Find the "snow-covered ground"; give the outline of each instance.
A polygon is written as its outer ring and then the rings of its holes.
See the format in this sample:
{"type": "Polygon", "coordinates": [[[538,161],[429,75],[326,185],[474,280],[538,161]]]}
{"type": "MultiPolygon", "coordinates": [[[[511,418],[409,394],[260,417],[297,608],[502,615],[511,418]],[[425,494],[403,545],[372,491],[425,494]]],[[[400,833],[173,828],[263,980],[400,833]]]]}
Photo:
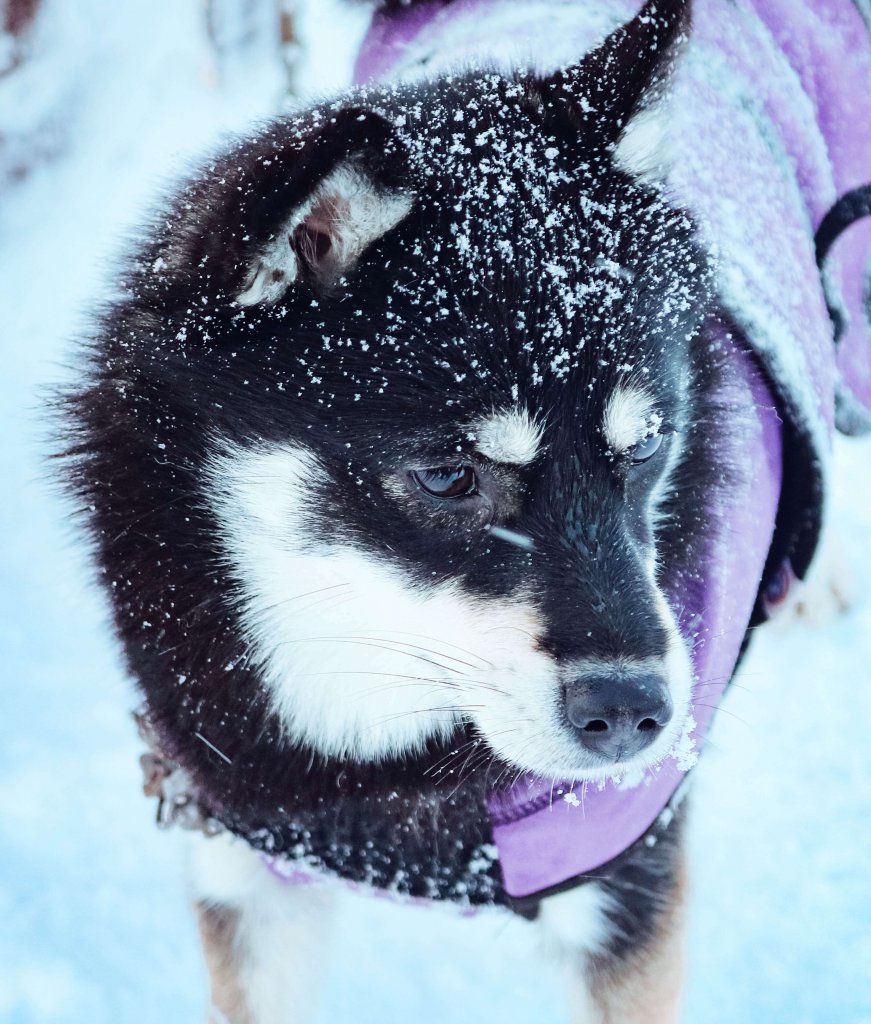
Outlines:
{"type": "MultiPolygon", "coordinates": [[[[140,796],[139,745],[127,713],[133,698],[67,507],[48,480],[46,387],[62,378],[94,297],[100,295],[122,237],[160,186],[218,134],[274,110],[281,85],[280,65],[253,40],[248,58],[218,63],[201,30],[202,5],[194,0],[48,0],[31,68],[0,81],[0,143],[26,155],[35,141],[56,152],[0,196],[0,308],[2,312],[0,566],[2,709],[0,716],[0,1022],[86,1024],[179,1024],[203,1018],[204,983],[193,924],[187,912],[178,836],[153,828],[153,805],[140,796]]],[[[844,445],[836,504],[843,545],[859,586],[851,612],[817,627],[791,621],[762,630],[714,729],[693,789],[693,892],[687,1022],[694,1024],[871,1024],[871,544],[871,444],[844,445]]],[[[409,909],[347,895],[343,903],[321,1020],[333,1024],[566,1022],[557,984],[528,927],[497,914],[464,919],[440,910],[409,909]]],[[[313,0],[308,22],[317,48],[302,75],[320,89],[342,79],[361,21],[320,0],[313,0]]]]}

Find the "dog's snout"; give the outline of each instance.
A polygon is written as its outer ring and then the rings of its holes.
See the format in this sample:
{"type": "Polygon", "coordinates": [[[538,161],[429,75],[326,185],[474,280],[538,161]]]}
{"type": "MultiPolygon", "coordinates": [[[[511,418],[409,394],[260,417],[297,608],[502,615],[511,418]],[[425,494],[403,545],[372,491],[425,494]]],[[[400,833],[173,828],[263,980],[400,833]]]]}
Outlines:
{"type": "Polygon", "coordinates": [[[651,745],[671,719],[673,709],[665,678],[657,672],[644,672],[635,674],[613,674],[603,673],[578,679],[566,685],[565,713],[583,747],[610,760],[619,760],[633,756],[651,745]]]}

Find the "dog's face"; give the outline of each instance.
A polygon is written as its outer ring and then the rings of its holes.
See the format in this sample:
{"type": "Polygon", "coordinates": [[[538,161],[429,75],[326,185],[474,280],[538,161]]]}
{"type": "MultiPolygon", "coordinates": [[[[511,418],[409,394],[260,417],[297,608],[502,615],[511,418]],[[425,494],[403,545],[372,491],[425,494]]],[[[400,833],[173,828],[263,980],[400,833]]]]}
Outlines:
{"type": "Polygon", "coordinates": [[[214,541],[208,572],[221,593],[247,669],[257,675],[288,742],[330,756],[373,762],[413,752],[469,723],[502,762],[543,775],[593,779],[660,761],[686,729],[691,663],[659,579],[663,540],[676,519],[675,474],[687,456],[686,436],[697,395],[690,348],[708,303],[708,276],[688,219],[619,165],[639,104],[667,58],[669,38],[649,39],[641,21],[609,40],[579,67],[546,80],[471,75],[428,86],[359,94],[348,104],[324,108],[241,146],[189,188],[148,257],[147,302],[167,315],[147,361],[167,362],[155,385],[182,396],[197,441],[171,436],[170,446],[188,446],[194,503],[214,541]]]}
{"type": "Polygon", "coordinates": [[[704,306],[704,272],[686,220],[616,167],[608,148],[586,138],[574,104],[556,101],[550,83],[510,82],[491,74],[441,84],[425,97],[402,92],[338,112],[326,136],[361,140],[316,176],[303,199],[286,209],[283,223],[250,248],[239,295],[241,331],[273,322],[273,337],[236,372],[272,384],[268,401],[275,425],[241,440],[215,438],[204,477],[246,637],[289,736],[329,755],[371,760],[403,753],[468,720],[503,760],[536,773],[587,778],[662,759],[685,727],[691,676],[689,657],[657,579],[658,539],[692,401],[688,346],[704,306]]]}

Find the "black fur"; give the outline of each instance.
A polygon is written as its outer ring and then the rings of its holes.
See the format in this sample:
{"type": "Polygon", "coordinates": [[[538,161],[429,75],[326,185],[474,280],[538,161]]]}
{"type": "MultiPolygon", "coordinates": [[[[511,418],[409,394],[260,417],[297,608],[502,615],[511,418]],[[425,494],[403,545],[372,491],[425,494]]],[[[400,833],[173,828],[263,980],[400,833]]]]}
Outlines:
{"type": "Polygon", "coordinates": [[[695,587],[710,489],[724,485],[711,425],[720,421],[728,371],[712,343],[707,259],[695,246],[691,219],[614,165],[610,153],[620,129],[669,62],[679,18],[654,47],[637,45],[631,66],[604,48],[588,57],[570,83],[474,74],[412,87],[367,90],[268,126],[209,162],[153,222],[123,273],[125,296],[102,317],[79,390],[66,398],[70,482],[81,499],[128,662],[165,751],[191,772],[207,810],[259,848],[312,858],[344,875],[418,895],[510,904],[494,865],[484,872],[468,867],[492,837],[483,801],[505,767],[492,758],[460,778],[439,770],[456,747],[476,739],[469,730],[412,758],[369,765],[330,759],[284,742],[239,629],[236,587],[223,564],[215,524],[203,492],[202,468],[217,437],[242,442],[303,438],[331,471],[321,502],[335,511],[319,528],[395,562],[422,583],[451,578],[481,596],[511,594],[520,580],[533,591],[548,628],[541,644],[557,658],[662,653],[664,639],[645,578],[626,538],[646,538],[640,508],[657,471],[632,472],[607,452],[599,429],[604,401],[628,363],[644,369],[666,419],[685,417],[684,453],[657,547],[674,591],[695,587]],[[336,164],[349,159],[364,170],[376,190],[408,189],[416,197],[410,216],[366,251],[349,279],[326,287],[311,273],[272,307],[235,305],[253,255],[336,164]],[[384,475],[444,462],[446,452],[467,444],[463,425],[478,414],[517,401],[547,416],[547,451],[532,467],[500,474],[475,456],[491,490],[486,516],[534,538],[534,554],[490,539],[481,513],[459,514],[396,501],[385,490],[384,475]],[[617,75],[620,107],[595,124],[576,102],[576,83],[599,81],[617,75]],[[685,398],[675,385],[684,371],[690,384],[685,398]],[[206,735],[231,764],[194,737],[206,735]]]}

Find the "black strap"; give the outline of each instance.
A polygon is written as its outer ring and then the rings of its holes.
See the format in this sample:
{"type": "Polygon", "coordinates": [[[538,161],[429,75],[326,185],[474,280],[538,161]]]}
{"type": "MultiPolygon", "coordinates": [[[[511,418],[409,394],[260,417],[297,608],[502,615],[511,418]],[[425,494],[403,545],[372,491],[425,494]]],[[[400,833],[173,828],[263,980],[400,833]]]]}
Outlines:
{"type": "MultiPolygon", "coordinates": [[[[871,182],[858,187],[843,195],[826,213],[815,234],[815,252],[817,265],[822,274],[823,264],[832,247],[843,232],[858,220],[871,215],[871,182]]],[[[835,345],[839,343],[844,332],[845,326],[843,312],[832,294],[825,275],[822,275],[822,285],[828,312],[833,325],[833,337],[835,345]]]]}
{"type": "Polygon", "coordinates": [[[817,266],[821,268],[824,261],[834,243],[841,234],[856,221],[871,214],[871,182],[852,190],[841,197],[825,215],[815,234],[815,249],[817,266]]]}

